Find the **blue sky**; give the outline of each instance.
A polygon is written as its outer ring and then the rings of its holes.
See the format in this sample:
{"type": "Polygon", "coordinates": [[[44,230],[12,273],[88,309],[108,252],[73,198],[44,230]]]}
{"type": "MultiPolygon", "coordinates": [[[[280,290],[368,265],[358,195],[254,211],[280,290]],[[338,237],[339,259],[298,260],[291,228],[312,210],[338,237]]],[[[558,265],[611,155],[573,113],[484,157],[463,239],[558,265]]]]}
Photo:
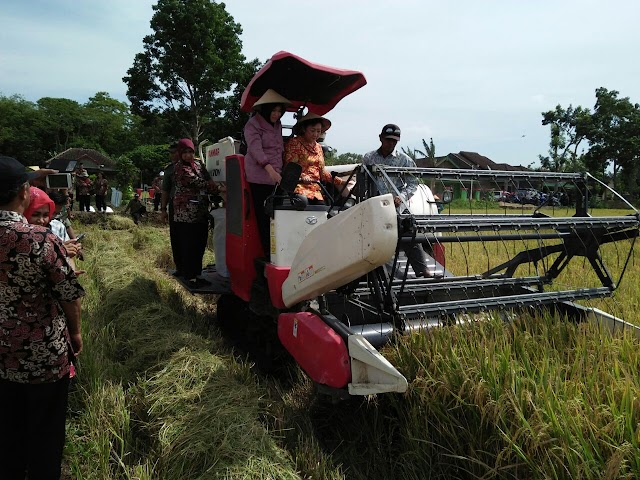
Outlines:
{"type": "MultiPolygon", "coordinates": [[[[541,112],[555,108],[556,104],[593,107],[595,88],[617,89],[622,96],[640,103],[640,63],[638,59],[640,2],[617,0],[603,1],[499,0],[442,2],[427,0],[362,0],[311,2],[300,0],[230,0],[226,8],[243,28],[243,47],[246,58],[264,61],[280,49],[289,51],[315,62],[363,71],[369,84],[342,101],[327,117],[334,122],[326,140],[340,152],[364,153],[378,147],[377,135],[383,123],[396,122],[403,131],[401,146],[421,149],[421,140],[433,137],[438,155],[462,150],[479,152],[495,161],[527,166],[548,150],[549,128],[541,126],[541,112]]],[[[0,94],[17,94],[34,101],[45,96],[71,98],[83,102],[98,91],[106,91],[119,100],[126,100],[126,87],[121,80],[140,50],[152,15],[152,0],[0,0],[0,94]]]]}

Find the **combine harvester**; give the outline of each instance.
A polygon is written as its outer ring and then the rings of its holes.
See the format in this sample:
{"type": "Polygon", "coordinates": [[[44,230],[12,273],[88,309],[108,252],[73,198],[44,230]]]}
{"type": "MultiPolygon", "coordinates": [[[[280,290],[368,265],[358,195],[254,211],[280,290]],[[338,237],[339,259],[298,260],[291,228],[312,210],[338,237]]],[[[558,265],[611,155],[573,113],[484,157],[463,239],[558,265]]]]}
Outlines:
{"type": "MultiPolygon", "coordinates": [[[[574,320],[595,320],[613,330],[629,328],[637,334],[640,329],[600,310],[583,306],[575,302],[612,296],[623,277],[640,230],[640,215],[629,205],[629,215],[594,217],[589,215],[590,196],[598,183],[590,175],[540,172],[351,166],[341,168],[337,174],[356,182],[346,203],[344,193],[326,197],[329,205],[301,207],[291,198],[300,172],[287,169],[283,174],[282,193],[271,202],[271,261],[266,261],[260,244],[242,155],[235,154],[225,157],[227,193],[226,259],[231,276],[231,293],[222,294],[218,303],[218,320],[224,324],[248,322],[251,330],[276,330],[280,342],[322,391],[338,396],[406,391],[408,381],[377,350],[398,336],[420,329],[472,321],[478,313],[496,310],[506,317],[535,310],[556,311],[574,320]],[[487,190],[511,190],[549,186],[571,200],[571,210],[540,206],[530,213],[504,214],[438,214],[430,186],[448,202],[454,186],[466,186],[473,182],[493,185],[487,190]],[[391,194],[377,195],[383,183],[393,192],[395,176],[415,176],[423,182],[410,202],[396,209],[391,194]],[[416,278],[403,253],[403,246],[420,243],[430,256],[430,277],[416,278]]],[[[286,52],[279,52],[257,73],[243,94],[241,109],[247,112],[267,88],[273,88],[293,102],[293,110],[326,114],[344,97],[367,83],[361,73],[317,65],[286,52]]]]}

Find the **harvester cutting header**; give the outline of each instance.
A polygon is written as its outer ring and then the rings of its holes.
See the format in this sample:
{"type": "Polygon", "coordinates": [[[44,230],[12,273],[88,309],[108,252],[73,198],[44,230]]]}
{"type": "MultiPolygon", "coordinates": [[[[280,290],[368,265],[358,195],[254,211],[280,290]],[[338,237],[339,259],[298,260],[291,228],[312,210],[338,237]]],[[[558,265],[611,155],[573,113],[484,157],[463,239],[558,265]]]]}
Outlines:
{"type": "MultiPolygon", "coordinates": [[[[207,148],[218,149],[217,155],[207,155],[207,167],[217,180],[226,182],[226,258],[233,292],[222,295],[218,303],[219,321],[234,324],[246,319],[253,326],[277,331],[278,339],[314,382],[330,393],[358,395],[404,391],[407,387],[406,378],[377,351],[398,336],[417,330],[474,320],[474,313],[496,310],[507,316],[531,309],[555,310],[577,319],[593,318],[614,328],[637,328],[599,310],[582,306],[577,301],[611,296],[622,279],[640,229],[640,214],[629,205],[629,214],[594,218],[589,213],[590,198],[597,181],[587,174],[559,174],[547,172],[439,169],[361,164],[328,168],[331,175],[319,188],[324,201],[314,204],[300,201],[295,189],[306,182],[297,163],[288,163],[264,202],[255,205],[244,159],[230,138],[226,143],[232,153],[221,157],[219,144],[207,148]],[[540,205],[532,212],[451,214],[447,205],[456,186],[481,181],[494,185],[495,190],[511,190],[548,185],[565,200],[565,205],[540,205]],[[405,253],[419,247],[425,252],[428,269],[417,272],[405,253]],[[412,198],[394,202],[401,194],[397,186],[410,181],[418,184],[412,198]],[[261,214],[269,217],[268,243],[261,242],[258,221],[261,214]]],[[[242,96],[241,109],[248,112],[270,88],[287,100],[286,110],[296,112],[298,120],[309,114],[323,115],[335,107],[341,99],[367,84],[362,73],[314,64],[287,52],[279,52],[254,76],[242,96]]]]}

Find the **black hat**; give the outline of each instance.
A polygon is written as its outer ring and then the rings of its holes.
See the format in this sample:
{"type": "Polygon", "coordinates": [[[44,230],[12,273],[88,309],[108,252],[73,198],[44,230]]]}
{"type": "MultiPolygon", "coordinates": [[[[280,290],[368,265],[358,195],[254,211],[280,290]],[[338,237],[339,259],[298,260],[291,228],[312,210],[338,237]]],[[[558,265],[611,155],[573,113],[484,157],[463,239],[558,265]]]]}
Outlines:
{"type": "Polygon", "coordinates": [[[6,156],[0,156],[0,189],[9,189],[20,186],[22,184],[40,175],[36,172],[27,172],[24,165],[14,158],[6,156]]]}
{"type": "Polygon", "coordinates": [[[401,133],[400,129],[397,125],[393,124],[388,124],[383,127],[380,135],[384,138],[389,138],[398,141],[400,140],[400,133],[401,133]]]}

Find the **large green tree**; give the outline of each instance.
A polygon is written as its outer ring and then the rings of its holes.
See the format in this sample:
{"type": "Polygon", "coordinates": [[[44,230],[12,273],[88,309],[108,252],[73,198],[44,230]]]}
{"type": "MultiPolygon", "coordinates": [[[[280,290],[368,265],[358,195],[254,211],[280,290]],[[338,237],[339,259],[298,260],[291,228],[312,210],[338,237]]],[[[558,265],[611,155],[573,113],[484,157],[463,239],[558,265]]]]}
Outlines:
{"type": "Polygon", "coordinates": [[[571,172],[584,170],[582,159],[582,154],[578,154],[578,150],[581,145],[584,147],[586,143],[586,130],[591,120],[591,115],[589,110],[579,106],[575,108],[571,105],[566,109],[557,104],[556,109],[541,113],[543,117],[542,125],[549,125],[551,134],[549,151],[547,156],[538,155],[542,170],[558,172],[571,172]]]}
{"type": "Polygon", "coordinates": [[[549,156],[539,156],[543,170],[562,171],[577,171],[585,169],[603,180],[611,179],[615,190],[622,186],[628,193],[639,195],[638,182],[640,174],[640,105],[632,103],[628,97],[619,98],[619,92],[601,87],[595,90],[596,101],[592,111],[581,106],[564,108],[558,104],[554,110],[542,113],[542,124],[550,126],[551,137],[549,156]]]}
{"type": "Polygon", "coordinates": [[[12,156],[18,159],[26,165],[40,165],[47,159],[47,153],[43,146],[43,140],[41,134],[43,123],[43,117],[35,104],[17,95],[6,97],[0,95],[0,154],[12,156]]]}
{"type": "Polygon", "coordinates": [[[55,153],[59,153],[73,146],[79,146],[73,143],[85,122],[84,113],[82,105],[76,101],[64,98],[43,97],[37,101],[38,108],[43,118],[43,124],[41,133],[44,147],[48,152],[55,153]]]}
{"type": "Polygon", "coordinates": [[[602,172],[611,167],[614,190],[619,187],[620,182],[629,193],[638,194],[637,179],[640,161],[640,105],[632,103],[628,97],[618,98],[619,92],[614,90],[609,91],[605,88],[597,88],[596,93],[596,102],[589,122],[584,128],[584,135],[588,138],[590,147],[585,157],[585,162],[589,168],[597,172],[602,172]],[[622,172],[624,181],[618,182],[622,172]]]}
{"type": "Polygon", "coordinates": [[[150,184],[158,173],[170,162],[168,151],[168,145],[140,145],[125,155],[133,164],[137,168],[140,175],[140,179],[142,183],[150,184]]]}
{"type": "MultiPolygon", "coordinates": [[[[81,135],[109,155],[115,157],[123,154],[138,145],[136,127],[138,120],[135,116],[131,114],[127,104],[118,100],[111,98],[107,92],[98,92],[84,104],[84,124],[81,135]]],[[[86,146],[88,142],[84,142],[86,146]]]]}
{"type": "Polygon", "coordinates": [[[160,0],[153,8],[154,12],[151,22],[152,34],[145,37],[143,41],[144,51],[135,56],[133,65],[123,79],[128,88],[127,93],[133,112],[144,117],[156,113],[168,113],[180,130],[174,133],[178,135],[190,136],[197,145],[201,135],[206,134],[206,123],[218,118],[225,109],[225,100],[243,73],[245,58],[241,53],[240,26],[225,9],[225,5],[207,0],[160,0]]]}

